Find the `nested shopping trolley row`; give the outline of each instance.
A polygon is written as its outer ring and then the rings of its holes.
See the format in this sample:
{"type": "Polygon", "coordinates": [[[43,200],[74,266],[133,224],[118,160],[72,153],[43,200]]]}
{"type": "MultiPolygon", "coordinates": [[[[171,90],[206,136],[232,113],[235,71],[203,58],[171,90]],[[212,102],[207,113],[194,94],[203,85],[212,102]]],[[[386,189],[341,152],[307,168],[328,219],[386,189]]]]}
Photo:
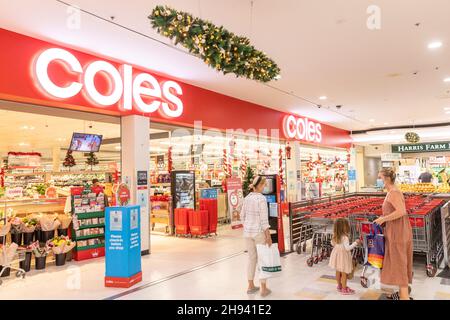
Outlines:
{"type": "MultiPolygon", "coordinates": [[[[336,198],[322,199],[315,202],[311,201],[291,204],[291,234],[295,250],[299,253],[305,253],[307,248],[307,242],[311,242],[311,249],[310,256],[307,260],[307,265],[311,267],[329,257],[332,249],[331,242],[334,221],[338,218],[343,217],[348,219],[350,223],[352,240],[361,239],[371,231],[372,221],[382,214],[382,207],[384,199],[382,194],[371,194],[365,195],[357,194],[336,198]]],[[[439,263],[443,258],[442,232],[440,210],[445,201],[421,195],[405,195],[405,202],[413,234],[413,250],[415,254],[421,254],[426,256],[426,274],[431,277],[435,275],[439,263]]],[[[356,248],[353,252],[354,259],[359,263],[364,263],[364,248],[356,248]]]]}

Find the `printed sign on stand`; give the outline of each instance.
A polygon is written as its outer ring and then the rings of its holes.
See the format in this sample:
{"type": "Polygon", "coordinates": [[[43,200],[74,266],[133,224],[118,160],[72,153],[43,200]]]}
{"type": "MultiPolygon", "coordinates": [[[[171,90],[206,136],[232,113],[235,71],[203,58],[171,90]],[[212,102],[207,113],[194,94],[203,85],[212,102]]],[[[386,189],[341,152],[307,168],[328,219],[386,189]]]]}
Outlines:
{"type": "Polygon", "coordinates": [[[243,195],[241,179],[239,178],[230,178],[226,180],[227,187],[228,201],[229,207],[229,211],[231,218],[231,225],[233,229],[241,228],[243,226],[240,215],[243,202],[243,195]]]}
{"type": "Polygon", "coordinates": [[[105,262],[106,266],[105,279],[105,287],[115,287],[128,288],[142,280],[141,261],[140,230],[140,206],[126,206],[124,207],[110,207],[106,208],[105,225],[105,243],[106,249],[105,262]]]}
{"type": "Polygon", "coordinates": [[[123,206],[127,205],[129,203],[131,196],[129,187],[124,183],[121,184],[120,183],[117,189],[117,197],[116,195],[117,200],[117,204],[123,206]]]}
{"type": "Polygon", "coordinates": [[[218,197],[218,189],[216,188],[208,188],[206,189],[201,189],[200,192],[200,198],[203,199],[217,199],[218,197]]]}

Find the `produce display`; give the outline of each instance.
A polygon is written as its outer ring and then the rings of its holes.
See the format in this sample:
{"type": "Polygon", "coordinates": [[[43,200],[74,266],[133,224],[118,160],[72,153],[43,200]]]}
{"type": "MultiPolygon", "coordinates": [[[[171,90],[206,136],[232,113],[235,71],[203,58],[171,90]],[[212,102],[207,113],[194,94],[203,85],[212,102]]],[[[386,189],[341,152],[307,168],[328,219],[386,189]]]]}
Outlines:
{"type": "Polygon", "coordinates": [[[435,186],[434,184],[430,183],[418,183],[414,184],[401,184],[399,189],[403,192],[408,193],[450,193],[450,186],[448,183],[444,183],[439,186],[435,186]]]}

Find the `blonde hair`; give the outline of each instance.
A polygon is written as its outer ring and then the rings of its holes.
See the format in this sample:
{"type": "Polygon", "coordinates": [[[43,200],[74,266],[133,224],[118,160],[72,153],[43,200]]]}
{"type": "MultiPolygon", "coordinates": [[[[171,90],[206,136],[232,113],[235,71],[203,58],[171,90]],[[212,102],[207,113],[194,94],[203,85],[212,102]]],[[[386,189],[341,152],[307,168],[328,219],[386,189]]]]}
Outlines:
{"type": "Polygon", "coordinates": [[[255,191],[256,187],[257,187],[262,184],[265,184],[266,180],[266,178],[262,176],[256,176],[253,181],[249,186],[249,190],[254,191],[255,191]]]}
{"type": "Polygon", "coordinates": [[[384,176],[385,178],[389,178],[393,184],[394,183],[395,183],[396,178],[396,174],[394,170],[395,169],[389,168],[383,168],[380,170],[380,174],[384,176]]]}
{"type": "Polygon", "coordinates": [[[337,218],[335,222],[333,228],[333,240],[336,244],[340,244],[343,236],[347,236],[347,238],[350,234],[350,225],[348,220],[344,218],[337,218]]]}

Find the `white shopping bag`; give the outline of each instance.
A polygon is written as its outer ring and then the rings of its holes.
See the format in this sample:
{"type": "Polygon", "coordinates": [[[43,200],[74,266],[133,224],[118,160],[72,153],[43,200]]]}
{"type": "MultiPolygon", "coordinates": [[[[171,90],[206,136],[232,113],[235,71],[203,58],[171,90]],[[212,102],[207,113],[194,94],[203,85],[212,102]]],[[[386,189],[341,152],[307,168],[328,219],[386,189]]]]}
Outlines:
{"type": "Polygon", "coordinates": [[[380,269],[367,265],[363,268],[363,270],[361,274],[361,284],[366,284],[363,286],[367,288],[379,290],[381,287],[380,279],[381,271],[380,269]]]}
{"type": "Polygon", "coordinates": [[[259,270],[259,279],[265,279],[275,277],[280,275],[282,270],[281,266],[280,255],[278,248],[278,245],[275,243],[270,246],[266,245],[259,244],[255,247],[257,247],[257,251],[259,270]]]}

